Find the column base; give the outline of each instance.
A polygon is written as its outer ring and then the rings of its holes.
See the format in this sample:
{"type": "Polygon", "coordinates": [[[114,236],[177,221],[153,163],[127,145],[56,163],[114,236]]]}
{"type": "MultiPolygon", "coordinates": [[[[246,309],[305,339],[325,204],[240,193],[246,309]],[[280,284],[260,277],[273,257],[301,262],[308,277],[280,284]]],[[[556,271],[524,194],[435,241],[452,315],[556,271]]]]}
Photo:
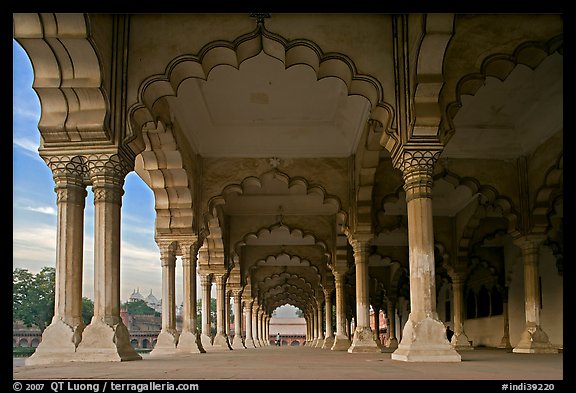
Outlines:
{"type": "Polygon", "coordinates": [[[522,334],[519,342],[513,350],[514,353],[558,353],[558,349],[552,346],[546,333],[542,330],[540,326],[527,327],[522,334]]]}
{"type": "Polygon", "coordinates": [[[256,348],[256,344],[254,340],[251,338],[246,338],[244,342],[245,345],[247,349],[256,348]]]}
{"type": "Polygon", "coordinates": [[[323,344],[324,344],[324,340],[323,338],[321,339],[319,338],[316,343],[315,347],[318,348],[322,348],[323,344]]]}
{"type": "Polygon", "coordinates": [[[179,337],[179,333],[175,329],[165,330],[163,329],[158,336],[154,349],[150,352],[150,356],[169,355],[177,353],[177,348],[179,337]]]}
{"type": "Polygon", "coordinates": [[[351,344],[351,342],[348,337],[349,336],[343,335],[336,335],[334,339],[334,343],[330,349],[333,351],[346,351],[350,348],[351,344]]]}
{"type": "Polygon", "coordinates": [[[469,339],[463,331],[462,333],[458,334],[455,333],[452,338],[451,343],[450,341],[452,348],[453,348],[458,351],[467,350],[474,350],[474,347],[470,344],[470,340],[469,339]]]}
{"type": "Polygon", "coordinates": [[[233,340],[232,341],[232,349],[246,349],[246,347],[244,344],[244,342],[241,336],[234,336],[233,340]]]}
{"type": "Polygon", "coordinates": [[[78,347],[77,354],[75,361],[102,362],[141,360],[141,356],[130,346],[129,331],[118,316],[118,323],[112,325],[107,323],[101,319],[96,319],[93,317],[92,321],[84,330],[82,340],[78,347]]]}
{"type": "Polygon", "coordinates": [[[212,341],[213,341],[212,337],[203,333],[200,335],[201,343],[202,347],[206,350],[209,350],[212,346],[212,341]]]}
{"type": "Polygon", "coordinates": [[[398,340],[395,338],[389,340],[388,346],[384,347],[382,351],[386,353],[390,353],[395,351],[398,347],[398,340]]]}
{"type": "Polygon", "coordinates": [[[324,342],[321,348],[324,349],[331,349],[335,341],[334,337],[332,336],[327,336],[329,337],[325,338],[324,342]]]}
{"type": "Polygon", "coordinates": [[[83,331],[85,327],[83,323],[74,327],[69,325],[58,317],[54,317],[51,324],[45,329],[42,335],[42,340],[32,355],[25,360],[25,365],[33,365],[50,364],[64,362],[73,361],[76,355],[77,347],[81,340],[83,331]]]}
{"type": "Polygon", "coordinates": [[[415,323],[409,318],[404,328],[401,342],[398,347],[398,349],[391,354],[391,359],[394,360],[410,362],[460,362],[461,358],[448,341],[445,334],[445,325],[440,321],[428,317],[415,323]]]}
{"type": "Polygon", "coordinates": [[[310,343],[310,347],[314,347],[315,349],[318,339],[317,338],[313,339],[310,343]]]}
{"type": "Polygon", "coordinates": [[[373,333],[370,327],[364,326],[357,326],[354,335],[351,346],[347,349],[349,353],[358,353],[377,352],[381,352],[381,350],[374,339],[373,333]]]}
{"type": "Polygon", "coordinates": [[[206,353],[206,351],[202,345],[201,340],[198,333],[193,332],[189,331],[183,331],[180,335],[178,340],[177,349],[178,352],[187,353],[206,353]]]}
{"type": "Polygon", "coordinates": [[[219,333],[214,337],[214,339],[211,348],[215,350],[232,350],[232,349],[228,340],[228,338],[225,334],[219,333]]]}
{"type": "Polygon", "coordinates": [[[497,347],[497,348],[504,349],[511,349],[513,348],[510,342],[509,337],[510,336],[503,336],[500,343],[497,347]]]}

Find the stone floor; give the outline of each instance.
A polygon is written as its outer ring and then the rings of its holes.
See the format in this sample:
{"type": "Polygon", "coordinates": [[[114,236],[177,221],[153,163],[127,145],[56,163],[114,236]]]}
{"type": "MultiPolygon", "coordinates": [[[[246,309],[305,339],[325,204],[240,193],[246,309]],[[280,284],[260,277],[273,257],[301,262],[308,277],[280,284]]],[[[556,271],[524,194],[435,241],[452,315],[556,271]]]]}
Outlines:
{"type": "Polygon", "coordinates": [[[293,380],[372,381],[377,380],[400,381],[414,380],[443,381],[466,381],[475,380],[512,382],[517,381],[557,381],[556,391],[560,390],[564,376],[563,354],[516,354],[506,350],[477,348],[473,351],[461,351],[462,362],[453,363],[416,363],[391,360],[390,353],[348,353],[305,347],[279,347],[271,346],[255,349],[209,352],[202,354],[179,355],[168,357],[151,357],[143,354],[143,360],[115,363],[70,363],[45,366],[25,366],[22,358],[13,360],[13,380],[35,379],[40,380],[67,379],[98,380],[158,380],[217,381],[293,380]]]}

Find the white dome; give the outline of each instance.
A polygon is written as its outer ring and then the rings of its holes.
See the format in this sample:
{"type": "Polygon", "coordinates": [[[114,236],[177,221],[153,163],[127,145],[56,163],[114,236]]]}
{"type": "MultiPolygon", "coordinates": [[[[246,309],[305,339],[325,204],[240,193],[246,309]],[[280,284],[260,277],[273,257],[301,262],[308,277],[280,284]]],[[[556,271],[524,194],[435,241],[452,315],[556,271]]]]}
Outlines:
{"type": "Polygon", "coordinates": [[[150,294],[146,297],[145,301],[149,304],[153,304],[155,305],[159,304],[159,302],[157,298],[153,295],[152,290],[150,290],[150,294]]]}
{"type": "Polygon", "coordinates": [[[133,290],[135,291],[131,294],[130,299],[131,301],[140,300],[145,300],[143,296],[140,294],[139,289],[137,290],[133,290]]]}

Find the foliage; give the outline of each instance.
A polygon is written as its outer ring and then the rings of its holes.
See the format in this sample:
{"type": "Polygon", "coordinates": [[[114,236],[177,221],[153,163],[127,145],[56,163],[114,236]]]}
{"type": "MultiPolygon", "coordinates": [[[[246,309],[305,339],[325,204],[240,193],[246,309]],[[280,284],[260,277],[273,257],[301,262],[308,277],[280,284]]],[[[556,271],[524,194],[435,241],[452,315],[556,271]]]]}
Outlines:
{"type": "Polygon", "coordinates": [[[125,307],[130,315],[151,315],[160,316],[160,313],[157,312],[152,308],[147,305],[145,301],[141,300],[137,300],[133,301],[128,301],[121,306],[125,307]]]}
{"type": "MultiPolygon", "coordinates": [[[[42,332],[46,328],[53,318],[54,312],[55,290],[55,268],[49,267],[44,267],[39,273],[35,275],[29,272],[27,269],[17,268],[13,271],[13,321],[21,320],[28,328],[35,324],[42,332]]],[[[90,298],[82,297],[82,317],[85,324],[89,324],[94,313],[94,303],[90,298]]]]}
{"type": "Polygon", "coordinates": [[[298,308],[296,311],[296,316],[300,318],[303,318],[304,316],[304,315],[303,311],[298,308]]]}
{"type": "Polygon", "coordinates": [[[55,268],[49,267],[43,267],[40,272],[35,275],[29,272],[27,269],[17,268],[13,271],[13,321],[21,320],[28,328],[35,324],[42,332],[50,322],[54,314],[54,308],[55,268]]]}
{"type": "Polygon", "coordinates": [[[90,323],[91,319],[94,314],[94,302],[90,299],[86,297],[82,297],[82,318],[85,325],[87,325],[90,323]]]}

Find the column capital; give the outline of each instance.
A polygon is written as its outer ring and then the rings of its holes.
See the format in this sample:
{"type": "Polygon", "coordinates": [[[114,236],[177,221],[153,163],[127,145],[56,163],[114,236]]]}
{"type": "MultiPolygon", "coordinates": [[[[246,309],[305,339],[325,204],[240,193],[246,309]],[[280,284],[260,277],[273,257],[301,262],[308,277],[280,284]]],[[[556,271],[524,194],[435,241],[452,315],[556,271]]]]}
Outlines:
{"type": "Polygon", "coordinates": [[[61,183],[68,184],[85,185],[88,172],[87,161],[86,157],[79,155],[42,155],[42,158],[51,171],[55,182],[57,186],[61,183]]]}
{"type": "Polygon", "coordinates": [[[523,254],[528,253],[533,253],[538,252],[540,245],[546,240],[546,236],[538,234],[539,235],[534,235],[530,234],[530,235],[521,236],[513,240],[513,243],[521,249],[523,254]]]}
{"type": "Polygon", "coordinates": [[[406,201],[408,202],[413,199],[422,198],[431,198],[433,181],[433,173],[434,165],[442,151],[441,147],[435,147],[431,148],[402,148],[393,158],[394,167],[402,171],[404,182],[404,189],[406,193],[406,201]]]}
{"type": "Polygon", "coordinates": [[[349,240],[352,247],[355,255],[359,253],[366,253],[369,251],[370,241],[373,237],[373,235],[363,234],[354,234],[349,240]]]}
{"type": "Polygon", "coordinates": [[[85,156],[87,160],[86,164],[90,178],[93,182],[97,181],[112,182],[124,181],[126,175],[134,169],[134,162],[123,156],[117,153],[101,153],[99,154],[89,154],[85,156]]]}
{"type": "Polygon", "coordinates": [[[212,281],[212,274],[210,273],[201,273],[203,274],[199,274],[200,278],[200,282],[202,286],[207,285],[211,285],[212,281]]]}

